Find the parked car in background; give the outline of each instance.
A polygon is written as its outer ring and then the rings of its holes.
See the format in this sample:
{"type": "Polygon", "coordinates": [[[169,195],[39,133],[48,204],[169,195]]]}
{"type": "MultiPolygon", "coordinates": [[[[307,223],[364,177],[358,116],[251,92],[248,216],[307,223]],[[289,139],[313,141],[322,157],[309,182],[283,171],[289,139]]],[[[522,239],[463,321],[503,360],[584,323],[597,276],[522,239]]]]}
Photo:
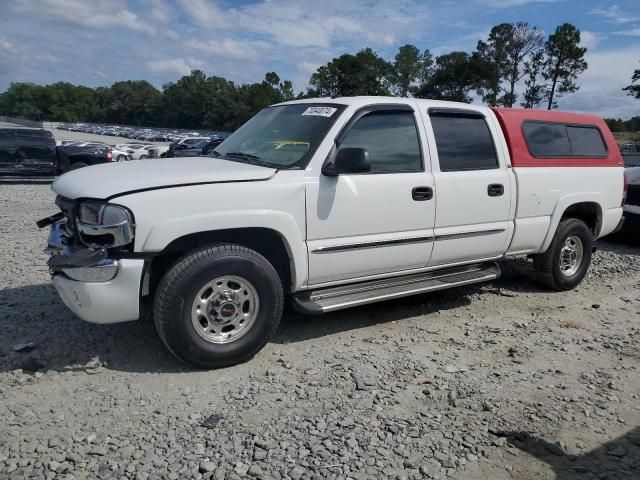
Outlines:
{"type": "Polygon", "coordinates": [[[193,144],[187,143],[178,144],[177,146],[167,151],[167,157],[182,157],[205,156],[208,154],[225,140],[217,138],[215,139],[202,140],[193,144]]]}
{"type": "Polygon", "coordinates": [[[135,150],[143,147],[149,145],[145,143],[126,143],[124,144],[116,144],[115,147],[116,149],[128,152],[130,150],[135,150]]]}
{"type": "Polygon", "coordinates": [[[58,147],[58,151],[59,155],[68,166],[67,170],[73,170],[87,166],[114,162],[113,150],[108,146],[101,145],[93,146],[88,146],[68,145],[58,147]]]}
{"type": "Polygon", "coordinates": [[[625,220],[622,233],[636,235],[640,235],[640,151],[633,153],[627,153],[623,154],[628,182],[628,186],[626,199],[624,207],[624,214],[625,220]]]}
{"type": "Polygon", "coordinates": [[[40,129],[18,128],[0,128],[0,176],[5,177],[21,176],[42,177],[57,175],[62,169],[58,158],[56,142],[51,132],[40,129]]]}
{"type": "Polygon", "coordinates": [[[130,154],[131,160],[142,160],[150,158],[158,158],[164,153],[168,151],[168,145],[146,145],[141,148],[135,150],[130,154]]]}
{"type": "Polygon", "coordinates": [[[79,145],[74,143],[63,145],[57,145],[52,133],[46,130],[23,128],[1,128],[0,133],[0,176],[4,179],[49,179],[63,173],[90,165],[102,163],[108,163],[113,161],[113,153],[111,148],[100,145],[95,146],[79,145]]]}
{"type": "Polygon", "coordinates": [[[125,161],[129,159],[129,155],[127,151],[119,149],[109,144],[101,142],[76,142],[70,145],[92,149],[109,149],[111,150],[114,161],[125,161]]]}
{"type": "MultiPolygon", "coordinates": [[[[176,151],[181,150],[191,149],[196,143],[203,141],[208,141],[211,137],[188,137],[186,138],[181,138],[178,140],[169,144],[168,149],[164,156],[171,157],[180,156],[175,154],[176,151]]],[[[187,156],[193,156],[192,154],[187,156]]]]}

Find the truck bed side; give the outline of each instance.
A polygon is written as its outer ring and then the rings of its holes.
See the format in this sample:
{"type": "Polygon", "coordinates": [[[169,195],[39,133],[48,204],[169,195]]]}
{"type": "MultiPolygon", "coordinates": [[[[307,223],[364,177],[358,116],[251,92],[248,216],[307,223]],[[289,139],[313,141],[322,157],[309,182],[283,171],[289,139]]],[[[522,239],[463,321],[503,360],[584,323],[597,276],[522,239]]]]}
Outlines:
{"type": "MultiPolygon", "coordinates": [[[[515,220],[515,232],[507,254],[539,253],[546,250],[562,217],[570,214],[584,220],[597,238],[606,235],[615,229],[621,217],[621,205],[624,186],[623,161],[616,142],[603,120],[593,116],[550,111],[493,108],[505,135],[517,184],[517,204],[515,220]],[[605,147],[605,152],[600,156],[577,155],[573,152],[581,150],[579,145],[567,155],[534,155],[525,137],[525,124],[532,125],[550,126],[552,131],[555,127],[584,128],[597,128],[605,147]]],[[[552,137],[549,142],[562,141],[552,137]]]]}

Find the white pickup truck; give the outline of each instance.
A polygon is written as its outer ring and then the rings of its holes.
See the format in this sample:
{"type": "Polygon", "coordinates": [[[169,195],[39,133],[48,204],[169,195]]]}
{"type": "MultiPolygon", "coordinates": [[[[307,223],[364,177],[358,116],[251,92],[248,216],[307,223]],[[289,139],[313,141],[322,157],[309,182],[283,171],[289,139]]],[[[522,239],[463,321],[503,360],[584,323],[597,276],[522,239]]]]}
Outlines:
{"type": "Polygon", "coordinates": [[[53,185],[61,212],[39,222],[40,227],[51,225],[49,243],[52,280],[67,307],[88,322],[109,323],[138,320],[145,305],[150,307],[163,344],[179,359],[200,367],[218,367],[248,360],[265,345],[278,327],[286,298],[301,312],[322,313],[378,301],[496,279],[501,273],[496,261],[507,255],[532,255],[539,281],[556,290],[571,289],[581,282],[590,263],[593,241],[620,227],[626,185],[621,154],[605,123],[597,117],[546,111],[489,108],[464,104],[403,98],[357,97],[293,101],[265,108],[218,146],[210,157],[100,165],[64,174],[53,185]]]}

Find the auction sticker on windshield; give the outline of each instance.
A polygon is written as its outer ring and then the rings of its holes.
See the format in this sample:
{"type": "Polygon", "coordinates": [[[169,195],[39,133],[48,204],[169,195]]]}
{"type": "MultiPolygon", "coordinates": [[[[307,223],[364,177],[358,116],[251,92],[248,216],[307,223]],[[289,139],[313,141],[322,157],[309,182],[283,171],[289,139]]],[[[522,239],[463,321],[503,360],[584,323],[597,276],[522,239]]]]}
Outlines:
{"type": "Polygon", "coordinates": [[[311,115],[318,116],[331,117],[335,113],[337,109],[332,107],[312,106],[314,107],[308,107],[301,115],[311,115]]]}

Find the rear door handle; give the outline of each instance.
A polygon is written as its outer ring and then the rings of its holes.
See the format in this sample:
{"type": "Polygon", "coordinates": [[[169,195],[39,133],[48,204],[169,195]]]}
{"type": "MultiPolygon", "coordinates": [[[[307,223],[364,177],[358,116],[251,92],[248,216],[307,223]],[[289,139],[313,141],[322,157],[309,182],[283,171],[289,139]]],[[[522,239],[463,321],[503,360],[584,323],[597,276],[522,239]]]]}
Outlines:
{"type": "Polygon", "coordinates": [[[431,200],[433,197],[433,188],[425,186],[421,186],[419,187],[414,187],[412,190],[412,196],[413,200],[418,201],[422,201],[431,200]]]}
{"type": "Polygon", "coordinates": [[[504,193],[504,186],[501,184],[490,184],[488,187],[488,195],[492,197],[502,196],[504,193]]]}

